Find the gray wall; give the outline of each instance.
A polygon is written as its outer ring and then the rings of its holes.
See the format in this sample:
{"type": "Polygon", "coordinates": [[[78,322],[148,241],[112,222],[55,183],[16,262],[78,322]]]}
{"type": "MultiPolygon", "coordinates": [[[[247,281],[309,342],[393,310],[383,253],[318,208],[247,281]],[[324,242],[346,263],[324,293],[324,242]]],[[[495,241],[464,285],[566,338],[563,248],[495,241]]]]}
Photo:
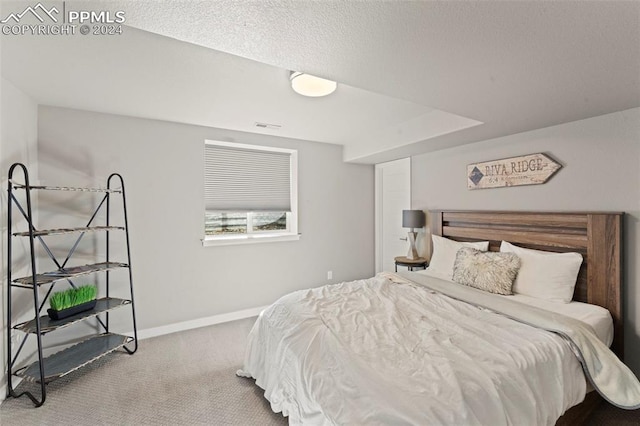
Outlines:
{"type": "MultiPolygon", "coordinates": [[[[121,173],[125,180],[131,233],[132,259],[139,330],[266,305],[290,291],[341,281],[373,276],[374,271],[373,216],[373,166],[345,164],[342,160],[342,148],[338,146],[159,121],[40,106],[38,133],[40,178],[44,184],[103,185],[107,176],[114,171],[121,173]],[[299,151],[299,232],[303,235],[299,241],[216,247],[203,247],[203,144],[206,139],[293,148],[299,151]],[[326,280],[328,270],[333,271],[333,281],[326,280]]],[[[81,220],[75,209],[87,214],[89,206],[85,199],[72,196],[63,202],[41,199],[42,222],[56,224],[81,220]]],[[[87,244],[80,249],[81,258],[99,258],[101,247],[87,244]]]]}
{"type": "Polygon", "coordinates": [[[625,362],[640,376],[640,269],[638,265],[640,244],[640,227],[638,223],[640,216],[640,107],[629,110],[533,131],[481,142],[474,144],[412,157],[412,207],[426,210],[445,209],[568,211],[590,210],[595,211],[623,211],[627,213],[624,225],[625,263],[624,278],[625,362]],[[538,152],[548,153],[565,167],[544,185],[478,190],[468,190],[466,186],[466,164],[538,152]]]}
{"type": "MultiPolygon", "coordinates": [[[[16,162],[22,162],[28,167],[32,178],[37,179],[37,103],[2,77],[0,81],[1,104],[0,113],[0,187],[0,227],[1,231],[0,260],[2,267],[2,276],[0,280],[1,299],[0,310],[0,364],[2,368],[0,375],[0,401],[5,398],[6,374],[6,362],[5,358],[6,350],[6,340],[4,327],[7,291],[6,290],[6,240],[7,174],[10,165],[16,162]]],[[[26,259],[24,255],[26,247],[23,241],[16,241],[13,254],[17,262],[15,266],[14,273],[18,274],[26,271],[26,259]]],[[[16,174],[17,178],[22,178],[22,174],[16,174]]],[[[20,300],[32,300],[28,298],[20,300]]]]}

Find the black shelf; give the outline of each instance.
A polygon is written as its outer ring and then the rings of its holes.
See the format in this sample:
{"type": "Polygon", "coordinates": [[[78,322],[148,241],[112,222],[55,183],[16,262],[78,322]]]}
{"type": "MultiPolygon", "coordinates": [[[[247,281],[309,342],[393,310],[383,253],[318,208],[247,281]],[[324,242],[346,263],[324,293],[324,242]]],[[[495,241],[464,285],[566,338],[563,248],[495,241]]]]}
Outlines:
{"type": "MultiPolygon", "coordinates": [[[[46,316],[40,316],[40,333],[43,334],[59,329],[98,315],[101,313],[113,310],[120,307],[130,304],[130,300],[115,298],[101,298],[96,301],[96,307],[91,310],[82,312],[72,316],[59,320],[53,320],[46,316]]],[[[36,319],[16,325],[12,328],[27,333],[36,333],[36,319]]]]}
{"type": "MultiPolygon", "coordinates": [[[[47,382],[62,377],[80,368],[93,362],[134,340],[132,337],[110,333],[107,333],[89,338],[73,346],[72,346],[43,359],[45,382],[47,382]]],[[[15,373],[17,376],[22,377],[26,380],[36,382],[40,382],[40,363],[36,361],[25,368],[15,373]]]]}
{"type": "MultiPolygon", "coordinates": [[[[94,226],[92,227],[64,228],[45,230],[37,230],[33,232],[34,237],[52,235],[57,235],[75,233],[81,233],[103,231],[119,230],[123,230],[126,228],[119,226],[94,226]]],[[[23,232],[17,232],[12,235],[19,236],[28,237],[31,235],[27,230],[23,232]]]]}
{"type": "MultiPolygon", "coordinates": [[[[102,262],[98,263],[66,268],[56,271],[42,273],[36,275],[36,284],[38,285],[49,284],[59,280],[71,278],[96,272],[128,267],[128,265],[124,263],[114,262],[102,262]]],[[[33,276],[27,276],[13,280],[14,283],[22,284],[24,286],[33,286],[33,276]]]]}
{"type": "Polygon", "coordinates": [[[7,260],[6,271],[7,289],[6,357],[7,396],[17,398],[27,396],[37,408],[45,403],[47,395],[47,382],[66,375],[120,348],[132,355],[138,350],[138,343],[131,264],[131,256],[124,180],[119,173],[111,173],[106,181],[106,188],[79,188],[30,185],[28,169],[23,163],[15,163],[9,169],[7,191],[7,260]],[[87,221],[70,227],[39,230],[34,219],[37,215],[33,201],[34,190],[73,191],[88,193],[102,192],[99,196],[85,194],[86,203],[94,206],[93,213],[87,215],[87,221]],[[96,281],[101,293],[106,296],[91,302],[90,310],[79,312],[81,306],[74,310],[75,314],[59,320],[52,320],[44,311],[59,280],[63,289],[79,287],[74,278],[104,271],[103,278],[96,281]],[[47,334],[91,319],[88,332],[96,325],[92,337],[81,337],[78,343],[45,358],[47,334]],[[83,238],[92,239],[94,244],[103,241],[105,251],[97,251],[101,262],[79,266],[67,266],[77,262],[72,260],[83,238]],[[110,312],[124,306],[128,309],[119,309],[117,315],[122,318],[124,311],[129,311],[132,329],[132,337],[112,333],[110,329],[110,312]],[[45,235],[75,234],[75,241],[57,240],[69,246],[64,258],[49,246],[49,240],[45,235]],[[40,394],[30,391],[17,392],[12,381],[16,377],[39,383],[40,394]],[[38,273],[38,254],[36,245],[42,248],[57,270],[38,273]],[[29,321],[18,322],[13,306],[15,298],[20,305],[17,312],[23,314],[26,307],[29,311],[29,321]],[[26,265],[30,275],[15,278],[12,271],[16,266],[23,270],[26,265]],[[112,261],[112,243],[117,243],[116,258],[125,259],[126,263],[112,261]],[[31,293],[32,303],[24,297],[18,298],[13,293],[26,291],[31,293]],[[14,332],[24,333],[21,342],[13,343],[14,332]],[[119,286],[117,294],[126,298],[110,297],[114,284],[119,286]],[[126,267],[126,274],[112,274],[108,271],[126,267]],[[118,211],[119,226],[114,226],[110,218],[118,211]],[[21,227],[16,227],[14,218],[18,218],[21,227]],[[121,231],[125,234],[116,235],[109,231],[121,231]],[[16,182],[16,175],[22,177],[22,183],[16,182]],[[96,232],[105,232],[104,237],[98,236],[96,232]],[[31,363],[31,357],[35,357],[35,362],[31,363]],[[35,345],[27,345],[34,340],[35,345]]]}
{"type": "MultiPolygon", "coordinates": [[[[28,190],[43,190],[62,191],[85,192],[91,192],[114,193],[122,193],[122,189],[98,188],[72,187],[56,186],[31,185],[33,186],[28,186],[28,190]]],[[[11,180],[14,189],[27,189],[27,185],[17,183],[11,180]]]]}

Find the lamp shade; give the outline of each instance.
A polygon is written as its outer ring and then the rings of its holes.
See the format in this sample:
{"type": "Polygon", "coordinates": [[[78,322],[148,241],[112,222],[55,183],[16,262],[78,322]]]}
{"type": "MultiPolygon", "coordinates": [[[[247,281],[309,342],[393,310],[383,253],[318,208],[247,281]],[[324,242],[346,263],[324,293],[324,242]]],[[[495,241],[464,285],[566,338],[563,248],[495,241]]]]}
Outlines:
{"type": "Polygon", "coordinates": [[[403,210],[402,221],[402,227],[407,228],[422,228],[425,224],[425,213],[420,210],[403,210]]]}

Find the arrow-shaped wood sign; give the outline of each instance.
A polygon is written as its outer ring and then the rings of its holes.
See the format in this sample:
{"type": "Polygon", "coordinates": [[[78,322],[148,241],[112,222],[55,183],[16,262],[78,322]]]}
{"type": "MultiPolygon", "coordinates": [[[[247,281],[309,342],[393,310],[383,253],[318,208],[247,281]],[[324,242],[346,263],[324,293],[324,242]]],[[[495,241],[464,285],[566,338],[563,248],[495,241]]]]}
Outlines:
{"type": "Polygon", "coordinates": [[[467,179],[468,189],[480,189],[511,186],[530,185],[543,184],[553,176],[562,166],[551,158],[543,153],[537,153],[528,155],[467,165],[467,179]]]}

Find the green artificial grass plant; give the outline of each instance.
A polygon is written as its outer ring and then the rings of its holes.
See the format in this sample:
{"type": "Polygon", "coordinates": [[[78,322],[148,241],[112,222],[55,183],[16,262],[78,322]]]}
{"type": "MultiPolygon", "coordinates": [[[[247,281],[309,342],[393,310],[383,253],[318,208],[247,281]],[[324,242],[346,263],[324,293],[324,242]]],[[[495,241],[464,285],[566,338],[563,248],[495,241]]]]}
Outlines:
{"type": "Polygon", "coordinates": [[[52,310],[60,311],[96,299],[97,293],[97,287],[94,285],[87,285],[76,288],[71,288],[67,290],[53,293],[48,301],[52,310]]]}

